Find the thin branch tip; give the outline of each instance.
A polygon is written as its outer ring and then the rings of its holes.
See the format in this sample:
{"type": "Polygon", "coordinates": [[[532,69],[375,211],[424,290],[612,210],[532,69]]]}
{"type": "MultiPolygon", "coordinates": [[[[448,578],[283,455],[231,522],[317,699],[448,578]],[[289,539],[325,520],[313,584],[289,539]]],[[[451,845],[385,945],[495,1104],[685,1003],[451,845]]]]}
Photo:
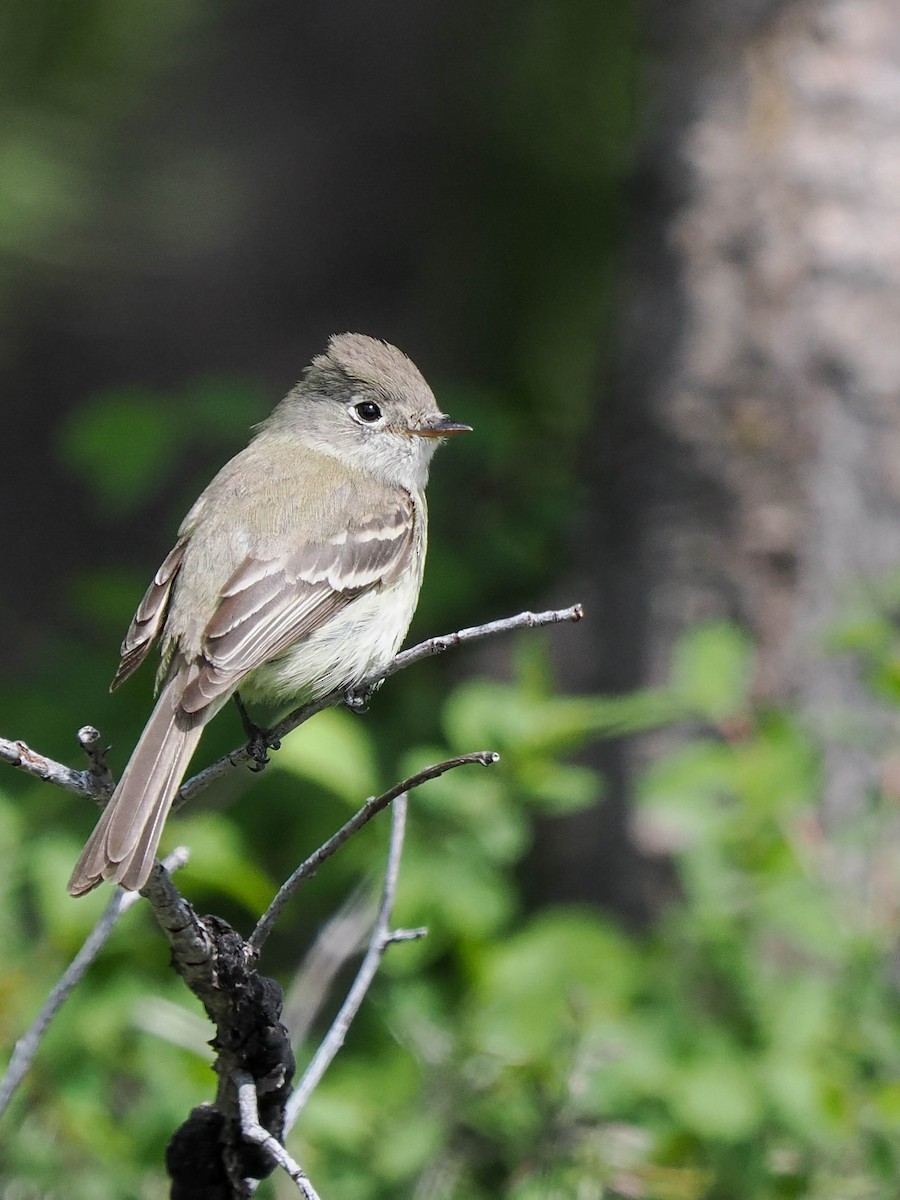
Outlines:
{"type": "MultiPolygon", "coordinates": [[[[430,638],[400,653],[385,667],[359,684],[358,692],[376,691],[386,679],[417,663],[453,648],[499,634],[567,622],[579,622],[584,616],[583,604],[578,603],[568,608],[535,613],[530,611],[430,638]]],[[[172,809],[178,809],[217,779],[249,760],[247,745],[237,748],[198,773],[181,785],[172,809]]],[[[347,692],[339,689],[326,696],[297,708],[265,733],[268,741],[279,740],[323,709],[344,704],[347,692]]]]}
{"type": "Polygon", "coordinates": [[[237,1070],[232,1073],[232,1079],[237,1095],[241,1132],[246,1141],[263,1149],[271,1158],[273,1162],[285,1172],[294,1183],[305,1200],[320,1200],[306,1173],[287,1151],[282,1143],[260,1123],[256,1084],[252,1076],[247,1071],[237,1070]]]}
{"type": "Polygon", "coordinates": [[[304,880],[308,878],[354,834],[380,812],[415,788],[454,769],[467,764],[490,766],[499,761],[500,755],[495,751],[486,750],[468,753],[428,766],[377,796],[370,797],[344,825],[304,861],[281,886],[248,940],[257,951],[261,949],[282,909],[304,880]]]}
{"type": "MultiPolygon", "coordinates": [[[[430,765],[370,800],[303,864],[280,889],[247,942],[240,941],[252,966],[281,909],[300,884],[378,812],[393,805],[387,868],[374,930],[353,986],[299,1086],[286,1113],[286,1128],[290,1128],[328,1064],[338,1051],[372,981],[387,946],[428,936],[427,927],[390,930],[389,923],[396,893],[407,811],[407,794],[424,783],[464,764],[496,765],[502,756],[494,750],[479,750],[430,765]]],[[[144,895],[171,944],[174,959],[189,988],[204,1001],[201,986],[212,971],[213,941],[205,923],[183,899],[169,876],[189,861],[189,849],[180,845],[156,866],[141,893],[114,890],[105,911],[48,998],[29,1030],[17,1043],[5,1077],[0,1080],[0,1113],[5,1108],[33,1061],[49,1024],[103,947],[119,917],[144,895]]],[[[33,751],[26,743],[0,738],[0,761],[42,780],[103,804],[116,785],[105,759],[109,749],[97,728],[84,724],[75,735],[89,763],[85,770],[75,770],[33,751]]],[[[386,678],[432,655],[500,633],[584,619],[584,607],[579,603],[569,608],[538,613],[528,612],[432,638],[397,655],[378,675],[363,681],[360,688],[376,689],[386,678]]],[[[256,1082],[244,1072],[233,1074],[244,1137],[265,1149],[290,1177],[306,1200],[319,1200],[313,1186],[279,1140],[260,1123],[256,1082]]],[[[174,808],[192,797],[214,780],[249,759],[247,747],[241,746],[183,784],[174,808]]],[[[335,692],[294,711],[265,735],[272,746],[285,734],[322,709],[345,702],[343,694],[335,692]]]]}
{"type": "Polygon", "coordinates": [[[188,847],[184,846],[176,846],[162,861],[165,868],[170,874],[186,866],[190,859],[190,851],[188,847]]]}
{"type": "MultiPolygon", "coordinates": [[[[69,791],[103,803],[111,792],[114,782],[105,761],[106,748],[99,752],[100,732],[87,724],[78,731],[78,740],[92,763],[87,770],[77,771],[36,752],[21,741],[14,741],[0,737],[0,760],[24,772],[69,791]]],[[[441,654],[447,649],[502,633],[564,622],[577,622],[584,618],[583,604],[578,603],[568,608],[537,613],[527,612],[429,639],[397,655],[387,667],[361,684],[361,688],[373,688],[394,674],[426,658],[441,654]]],[[[183,783],[177,794],[173,809],[178,809],[217,779],[248,760],[247,746],[237,748],[183,783]]],[[[336,691],[291,713],[266,733],[274,742],[323,709],[343,703],[344,693],[336,691]]]]}
{"type": "Polygon", "coordinates": [[[91,780],[97,799],[104,800],[113,793],[115,782],[107,762],[106,756],[110,747],[104,746],[100,731],[91,725],[85,725],[77,731],[76,737],[89,762],[88,774],[91,780]]]}
{"type": "MultiPolygon", "coordinates": [[[[29,1028],[15,1044],[5,1075],[0,1080],[0,1115],[5,1110],[31,1066],[52,1021],[91,965],[100,953],[120,917],[137,902],[139,894],[116,888],[95,925],[53,988],[29,1028]]],[[[188,861],[189,853],[185,847],[178,847],[162,861],[164,866],[170,872],[177,870],[188,861]]]]}
{"type": "Polygon", "coordinates": [[[400,861],[402,856],[408,809],[408,798],[404,791],[395,797],[391,815],[391,829],[386,869],[377,914],[368,947],[355,978],[329,1030],[306,1069],[289,1100],[285,1112],[285,1134],[290,1130],[326,1070],[344,1043],[346,1035],[362,1004],[388,946],[394,941],[414,940],[411,935],[423,932],[419,930],[390,930],[390,922],[398,885],[400,861]]]}
{"type": "Polygon", "coordinates": [[[428,936],[429,931],[427,927],[420,927],[408,929],[397,929],[388,934],[385,939],[385,945],[396,943],[420,940],[428,936]]]}

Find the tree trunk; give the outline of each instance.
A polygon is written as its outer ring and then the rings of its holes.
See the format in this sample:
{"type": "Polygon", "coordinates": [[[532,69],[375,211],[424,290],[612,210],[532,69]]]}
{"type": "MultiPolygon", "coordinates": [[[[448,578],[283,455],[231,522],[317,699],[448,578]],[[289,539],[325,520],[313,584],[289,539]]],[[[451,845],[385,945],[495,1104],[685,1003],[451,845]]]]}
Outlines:
{"type": "MultiPolygon", "coordinates": [[[[900,4],[897,0],[808,0],[802,3],[669,4],[648,0],[643,7],[654,75],[646,138],[634,183],[633,243],[627,263],[618,358],[608,394],[611,417],[594,480],[595,510],[607,514],[601,537],[586,549],[585,600],[593,596],[600,642],[594,664],[579,671],[581,686],[611,691],[666,680],[676,636],[698,618],[724,616],[746,623],[759,644],[755,694],[765,700],[798,699],[827,747],[823,810],[829,826],[853,820],[881,771],[877,732],[886,728],[890,714],[863,690],[853,661],[823,655],[823,637],[856,590],[900,565],[900,4]],[[846,734],[865,728],[866,746],[846,734]]],[[[645,740],[599,751],[615,788],[609,804],[552,833],[574,896],[592,894],[639,918],[653,908],[652,873],[629,822],[627,795],[649,743],[645,740]]],[[[845,861],[843,874],[861,884],[865,863],[845,861]]]]}

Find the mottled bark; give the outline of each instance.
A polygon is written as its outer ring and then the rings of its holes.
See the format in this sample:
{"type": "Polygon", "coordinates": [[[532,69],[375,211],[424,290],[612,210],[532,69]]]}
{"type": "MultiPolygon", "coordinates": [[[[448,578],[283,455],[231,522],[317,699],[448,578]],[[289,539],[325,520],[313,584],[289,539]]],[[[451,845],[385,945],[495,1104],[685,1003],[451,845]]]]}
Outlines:
{"type": "MultiPolygon", "coordinates": [[[[765,700],[797,699],[827,746],[823,809],[829,824],[853,819],[880,773],[881,735],[894,719],[864,691],[852,660],[823,654],[823,638],[854,592],[900,565],[900,3],[895,0],[808,0],[802,3],[739,3],[678,5],[644,3],[645,29],[653,42],[647,134],[632,189],[635,215],[624,289],[619,352],[609,391],[611,422],[595,481],[595,509],[607,516],[585,554],[589,582],[582,594],[599,599],[600,624],[595,662],[579,670],[583,686],[616,689],[665,680],[677,635],[697,618],[726,616],[745,622],[759,642],[755,695],[765,700]]],[[[627,800],[637,766],[650,748],[647,740],[598,752],[615,788],[605,811],[557,834],[573,894],[598,894],[632,915],[647,915],[651,879],[630,828],[627,800]]],[[[866,865],[858,860],[844,870],[860,884],[866,865]]]]}

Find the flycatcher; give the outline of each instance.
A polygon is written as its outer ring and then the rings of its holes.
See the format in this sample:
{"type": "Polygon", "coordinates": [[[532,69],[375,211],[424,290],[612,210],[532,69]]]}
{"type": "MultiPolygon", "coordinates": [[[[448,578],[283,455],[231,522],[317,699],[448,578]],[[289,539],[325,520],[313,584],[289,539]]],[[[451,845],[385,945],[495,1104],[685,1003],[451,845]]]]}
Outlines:
{"type": "Polygon", "coordinates": [[[195,503],[180,528],[177,543],[158,570],[126,634],[112,691],[137,669],[158,637],[161,641],[158,700],[130,760],[75,867],[68,890],[77,897],[108,879],[130,890],[141,889],[150,874],[166,817],[205,725],[234,694],[276,703],[307,702],[337,689],[350,689],[391,661],[413,617],[422,580],[427,542],[426,482],[433,453],[442,437],[470,430],[442,414],[428,385],[412,362],[395,347],[359,334],[333,336],[325,353],[315,358],[295,387],[260,426],[247,448],[225,465],[195,503]]]}

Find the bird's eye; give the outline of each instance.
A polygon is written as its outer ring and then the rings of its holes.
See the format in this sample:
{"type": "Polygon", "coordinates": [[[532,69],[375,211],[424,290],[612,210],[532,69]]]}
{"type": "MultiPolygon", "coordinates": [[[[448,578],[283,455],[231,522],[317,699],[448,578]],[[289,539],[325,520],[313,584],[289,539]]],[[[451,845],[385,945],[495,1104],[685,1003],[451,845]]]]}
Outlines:
{"type": "Polygon", "coordinates": [[[354,405],[354,411],[361,421],[370,424],[376,422],[381,418],[382,414],[380,407],[374,401],[363,401],[354,405]]]}

